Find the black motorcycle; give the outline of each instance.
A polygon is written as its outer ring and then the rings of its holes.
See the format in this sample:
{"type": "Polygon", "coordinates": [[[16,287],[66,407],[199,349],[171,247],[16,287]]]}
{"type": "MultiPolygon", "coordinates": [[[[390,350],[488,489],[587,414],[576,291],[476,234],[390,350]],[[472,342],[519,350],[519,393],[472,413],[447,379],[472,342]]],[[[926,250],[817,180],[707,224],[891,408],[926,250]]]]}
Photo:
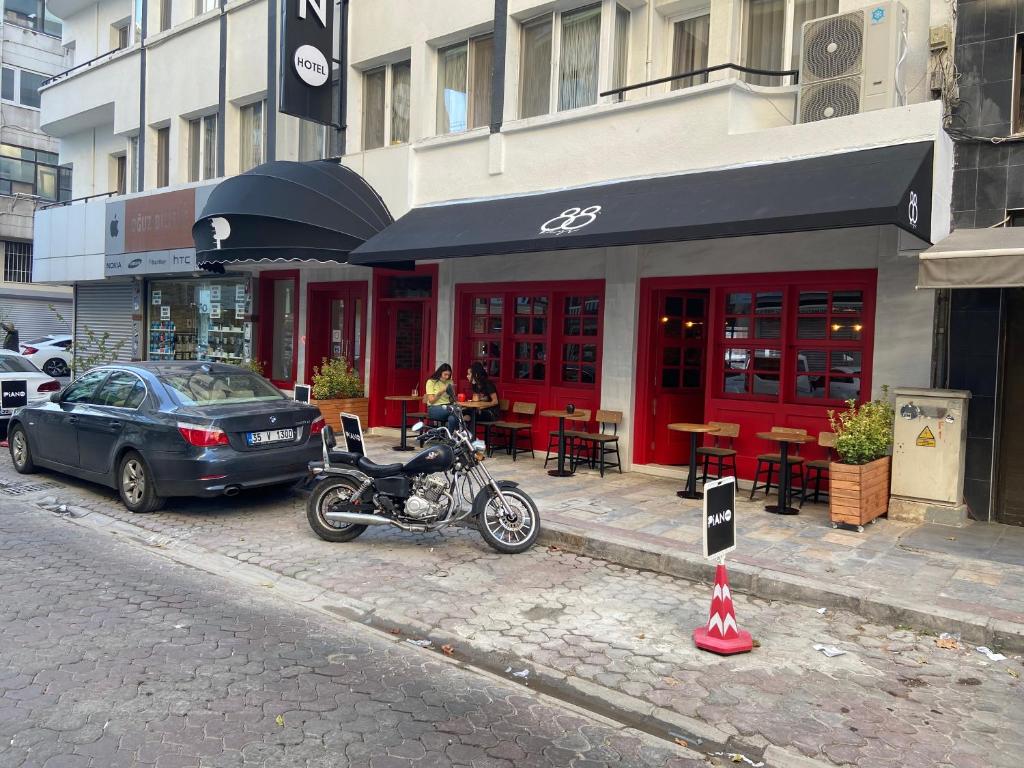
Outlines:
{"type": "Polygon", "coordinates": [[[389,525],[411,532],[435,531],[470,518],[476,518],[479,531],[486,542],[498,552],[512,554],[524,552],[534,544],[540,532],[540,518],[535,502],[514,481],[495,481],[483,464],[485,452],[483,444],[461,428],[454,435],[444,426],[424,432],[419,438],[421,444],[430,443],[408,463],[378,464],[363,455],[337,450],[333,430],[325,428],[322,434],[324,449],[323,462],[311,462],[310,469],[316,483],[307,503],[307,518],[314,532],[325,541],[346,542],[358,537],[371,525],[389,525]]]}

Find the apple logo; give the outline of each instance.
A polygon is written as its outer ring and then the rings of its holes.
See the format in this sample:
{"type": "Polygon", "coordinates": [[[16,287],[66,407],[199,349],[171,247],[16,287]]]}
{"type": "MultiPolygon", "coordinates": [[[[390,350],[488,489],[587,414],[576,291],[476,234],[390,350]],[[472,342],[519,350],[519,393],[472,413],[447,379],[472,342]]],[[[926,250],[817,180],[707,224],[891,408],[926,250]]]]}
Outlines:
{"type": "Polygon", "coordinates": [[[116,215],[111,221],[109,225],[109,232],[111,237],[114,238],[118,237],[119,233],[119,223],[116,215]]]}

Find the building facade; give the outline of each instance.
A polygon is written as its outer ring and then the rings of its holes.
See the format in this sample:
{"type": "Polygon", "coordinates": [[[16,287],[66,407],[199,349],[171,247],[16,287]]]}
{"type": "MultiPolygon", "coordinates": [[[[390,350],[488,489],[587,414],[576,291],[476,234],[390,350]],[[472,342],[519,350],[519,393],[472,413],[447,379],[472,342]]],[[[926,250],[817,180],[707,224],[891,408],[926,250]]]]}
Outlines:
{"type": "Polygon", "coordinates": [[[33,284],[33,220],[36,210],[42,205],[71,197],[70,169],[61,166],[58,153],[58,141],[40,130],[40,86],[47,79],[64,69],[60,21],[35,0],[12,0],[4,4],[4,15],[0,28],[0,62],[2,69],[0,88],[0,288],[0,321],[14,324],[23,343],[50,332],[67,332],[71,315],[70,288],[33,284]]]}
{"type": "MultiPolygon", "coordinates": [[[[267,376],[284,388],[306,381],[323,358],[345,356],[366,377],[374,425],[398,425],[400,411],[384,396],[411,393],[441,361],[463,371],[475,360],[485,365],[508,401],[619,411],[625,466],[667,473],[689,457],[686,439],[666,429],[668,422],[739,422],[740,475],[749,476],[762,445],[755,433],[777,425],[826,430],[828,409],[878,393],[882,386],[929,386],[933,380],[935,292],[916,290],[917,252],[949,232],[953,148],[945,132],[928,30],[950,25],[948,5],[921,1],[866,7],[853,2],[776,0],[537,2],[529,0],[343,2],[336,16],[338,131],[275,112],[278,48],[266,44],[278,16],[265,2],[234,0],[220,5],[53,0],[78,66],[43,89],[44,127],[62,140],[62,161],[74,165],[74,197],[113,193],[110,197],[52,209],[37,225],[47,280],[75,282],[80,318],[117,296],[125,355],[260,361],[267,376]],[[397,222],[353,252],[347,263],[283,253],[219,264],[221,274],[200,271],[180,225],[191,205],[198,219],[214,183],[268,160],[308,160],[334,153],[378,193],[397,222]],[[905,26],[884,95],[856,92],[863,106],[837,118],[830,102],[814,115],[814,93],[793,81],[802,59],[801,22],[839,13],[863,35],[897,17],[905,26]],[[168,270],[175,255],[194,261],[168,270]]],[[[534,433],[540,446],[556,422],[536,417],[534,433]]]]}

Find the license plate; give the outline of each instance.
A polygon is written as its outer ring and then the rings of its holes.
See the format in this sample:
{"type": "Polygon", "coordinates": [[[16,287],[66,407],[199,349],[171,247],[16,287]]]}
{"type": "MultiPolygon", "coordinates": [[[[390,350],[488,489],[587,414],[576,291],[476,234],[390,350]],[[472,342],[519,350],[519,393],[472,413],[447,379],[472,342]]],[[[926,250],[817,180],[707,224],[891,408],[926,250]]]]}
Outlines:
{"type": "Polygon", "coordinates": [[[277,430],[246,433],[247,444],[251,446],[268,444],[277,442],[294,441],[295,437],[295,429],[281,429],[277,430]]]}

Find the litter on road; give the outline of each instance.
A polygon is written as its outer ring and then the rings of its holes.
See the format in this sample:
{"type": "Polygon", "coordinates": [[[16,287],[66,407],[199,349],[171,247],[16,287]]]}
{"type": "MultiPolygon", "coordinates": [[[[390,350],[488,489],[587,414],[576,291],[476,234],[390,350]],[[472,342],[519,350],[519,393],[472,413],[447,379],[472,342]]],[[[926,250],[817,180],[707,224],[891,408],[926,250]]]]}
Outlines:
{"type": "Polygon", "coordinates": [[[980,653],[985,654],[990,661],[996,662],[1005,660],[1007,657],[1000,653],[995,652],[991,649],[985,646],[980,646],[975,649],[980,653]]]}
{"type": "Polygon", "coordinates": [[[845,651],[833,646],[828,646],[821,644],[814,644],[813,649],[822,652],[825,656],[831,658],[846,654],[846,651],[845,651]]]}
{"type": "Polygon", "coordinates": [[[406,642],[420,647],[425,648],[432,646],[432,641],[425,639],[418,640],[409,638],[410,639],[406,639],[406,642]]]}

